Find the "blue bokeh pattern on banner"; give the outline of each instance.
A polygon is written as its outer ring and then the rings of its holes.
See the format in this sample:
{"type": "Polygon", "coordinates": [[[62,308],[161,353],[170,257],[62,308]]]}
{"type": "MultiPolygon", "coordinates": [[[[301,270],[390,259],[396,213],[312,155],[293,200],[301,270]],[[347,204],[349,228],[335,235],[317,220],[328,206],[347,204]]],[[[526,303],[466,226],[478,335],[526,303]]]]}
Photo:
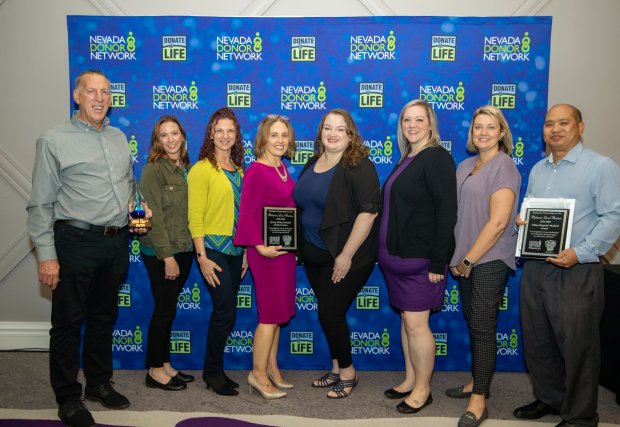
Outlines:
{"type": "MultiPolygon", "coordinates": [[[[258,124],[266,114],[273,113],[289,116],[295,129],[298,154],[286,164],[295,179],[313,149],[317,126],[324,113],[337,106],[352,112],[382,183],[400,158],[396,135],[398,113],[407,101],[421,97],[431,102],[438,116],[442,145],[451,152],[457,164],[468,156],[465,147],[471,114],[477,107],[490,103],[502,108],[513,133],[515,145],[514,160],[523,178],[524,191],[531,166],[543,156],[541,130],[547,103],[551,17],[470,18],[435,17],[266,18],[69,16],[67,20],[71,84],[84,69],[101,69],[110,77],[113,96],[110,121],[126,133],[134,156],[134,171],[138,179],[148,153],[152,126],[162,114],[176,114],[187,131],[190,159],[195,162],[210,113],[222,106],[233,107],[240,120],[248,165],[253,161],[253,142],[258,124]]],[[[382,274],[377,267],[349,311],[354,364],[360,369],[399,370],[403,368],[399,315],[390,307],[382,274]]],[[[119,316],[114,332],[114,368],[144,369],[147,330],[153,305],[147,275],[140,256],[139,241],[129,241],[130,271],[119,291],[119,316]]],[[[301,266],[297,270],[297,315],[281,331],[279,361],[283,369],[329,369],[329,352],[317,318],[316,301],[301,266]]],[[[172,363],[180,369],[202,369],[211,302],[199,272],[194,266],[179,301],[171,339],[172,363]]],[[[436,370],[470,370],[469,341],[457,283],[449,277],[444,304],[429,320],[436,339],[436,370]]],[[[499,315],[497,371],[524,371],[519,311],[520,268],[510,278],[499,315]]],[[[225,351],[226,369],[250,369],[253,334],[257,321],[251,274],[245,276],[238,297],[238,319],[225,351]]],[[[70,110],[76,108],[69,96],[70,110]]]]}

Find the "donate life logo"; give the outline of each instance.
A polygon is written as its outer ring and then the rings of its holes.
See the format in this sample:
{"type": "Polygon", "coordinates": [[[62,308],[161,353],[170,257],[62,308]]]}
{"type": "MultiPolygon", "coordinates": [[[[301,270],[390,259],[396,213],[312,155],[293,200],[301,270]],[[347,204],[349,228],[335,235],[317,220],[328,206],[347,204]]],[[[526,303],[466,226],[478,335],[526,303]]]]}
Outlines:
{"type": "Polygon", "coordinates": [[[506,356],[518,356],[518,334],[516,333],[516,329],[512,329],[510,334],[503,333],[498,331],[496,335],[497,345],[497,355],[506,356]]]}
{"type": "Polygon", "coordinates": [[[523,37],[513,36],[492,36],[484,38],[484,47],[483,60],[493,62],[518,62],[529,61],[529,54],[531,47],[531,39],[529,36],[529,32],[525,32],[523,37]]]}
{"type": "Polygon", "coordinates": [[[232,108],[250,108],[251,106],[252,95],[250,83],[227,83],[226,91],[227,101],[227,107],[232,108]]]}
{"type": "Polygon", "coordinates": [[[350,336],[351,344],[351,350],[352,354],[390,355],[390,334],[385,327],[382,332],[373,331],[351,332],[350,336]]]}
{"type": "Polygon", "coordinates": [[[509,309],[509,302],[508,291],[508,287],[507,285],[504,289],[504,294],[500,303],[499,310],[505,311],[509,309]]]}
{"type": "Polygon", "coordinates": [[[111,102],[110,107],[117,108],[126,108],[126,88],[125,83],[116,82],[114,83],[111,82],[110,84],[111,102]]]}
{"type": "Polygon", "coordinates": [[[296,150],[293,159],[291,159],[291,165],[305,165],[309,159],[313,156],[314,152],[314,141],[308,141],[306,140],[302,141],[296,140],[296,150]]]}
{"type": "Polygon", "coordinates": [[[430,103],[434,110],[457,110],[464,111],[465,89],[462,82],[459,82],[457,86],[443,85],[427,85],[419,86],[419,98],[430,103]]]}
{"type": "Polygon", "coordinates": [[[361,310],[378,310],[380,307],[379,286],[370,286],[366,285],[361,289],[356,298],[356,309],[361,310]]]}
{"type": "Polygon", "coordinates": [[[448,356],[448,334],[444,332],[445,333],[433,333],[435,341],[435,356],[448,356]]]}
{"type": "Polygon", "coordinates": [[[218,60],[227,61],[262,61],[262,39],[259,32],[256,32],[254,37],[240,36],[222,36],[216,38],[216,54],[218,60]]]}
{"type": "Polygon", "coordinates": [[[198,89],[195,81],[192,81],[190,86],[182,85],[166,85],[152,86],[153,110],[159,110],[177,109],[180,110],[198,110],[198,89]]]}
{"type": "Polygon", "coordinates": [[[119,288],[118,297],[118,308],[127,308],[131,307],[131,285],[128,283],[121,284],[119,288]]]}
{"type": "Polygon", "coordinates": [[[138,352],[143,352],[143,340],[142,333],[140,326],[136,326],[135,330],[127,329],[114,329],[112,338],[113,338],[112,350],[117,351],[133,353],[138,352]]]}
{"type": "Polygon", "coordinates": [[[315,37],[311,36],[307,36],[303,37],[291,37],[291,62],[314,62],[316,59],[316,42],[315,37]]]}
{"type": "Polygon", "coordinates": [[[239,285],[239,290],[237,296],[237,308],[244,309],[252,309],[251,285],[239,285]]]}
{"type": "Polygon", "coordinates": [[[378,139],[364,140],[362,144],[369,148],[369,159],[375,164],[392,164],[393,144],[389,135],[387,135],[385,141],[378,139]]]}
{"type": "Polygon", "coordinates": [[[388,36],[382,35],[360,35],[350,36],[350,51],[349,62],[369,60],[396,60],[396,38],[392,29],[388,36]]]}
{"type": "Polygon", "coordinates": [[[186,36],[182,35],[178,35],[174,36],[162,36],[162,61],[186,61],[187,57],[187,47],[186,36]]]}
{"type": "Polygon", "coordinates": [[[194,283],[191,289],[184,287],[178,297],[177,302],[177,310],[200,310],[201,294],[200,288],[198,283],[194,283]]]}
{"type": "Polygon", "coordinates": [[[187,330],[181,331],[176,331],[172,330],[170,337],[170,353],[179,354],[191,354],[191,331],[187,330]]]}
{"type": "Polygon", "coordinates": [[[440,143],[441,146],[445,148],[448,152],[452,153],[452,141],[450,140],[441,140],[440,143]]]}
{"type": "Polygon", "coordinates": [[[291,331],[289,337],[290,344],[289,347],[289,353],[292,355],[310,355],[314,353],[313,331],[291,331]]]}
{"type": "Polygon", "coordinates": [[[130,30],[127,37],[120,35],[93,35],[89,36],[89,41],[90,59],[95,61],[108,60],[122,61],[131,60],[136,60],[136,40],[131,31],[130,30]]]}
{"type": "Polygon", "coordinates": [[[286,110],[326,110],[327,89],[325,86],[323,81],[321,81],[318,86],[304,85],[295,85],[281,86],[280,93],[281,109],[286,110]]]}
{"type": "Polygon", "coordinates": [[[373,83],[360,83],[359,88],[359,108],[383,108],[383,101],[384,87],[383,83],[379,82],[373,83]]]}
{"type": "Polygon", "coordinates": [[[491,105],[501,109],[514,109],[516,106],[516,84],[493,84],[492,86],[491,105]]]}
{"type": "Polygon", "coordinates": [[[431,52],[431,61],[456,61],[456,36],[432,35],[431,52]]]}

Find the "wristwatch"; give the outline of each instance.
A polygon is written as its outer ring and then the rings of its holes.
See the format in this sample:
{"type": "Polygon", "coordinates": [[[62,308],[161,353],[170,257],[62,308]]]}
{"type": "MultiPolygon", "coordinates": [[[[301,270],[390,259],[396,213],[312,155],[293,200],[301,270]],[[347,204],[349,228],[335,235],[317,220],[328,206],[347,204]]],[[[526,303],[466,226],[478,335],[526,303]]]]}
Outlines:
{"type": "Polygon", "coordinates": [[[465,258],[460,262],[464,265],[469,268],[471,268],[473,266],[473,262],[467,258],[465,258]]]}

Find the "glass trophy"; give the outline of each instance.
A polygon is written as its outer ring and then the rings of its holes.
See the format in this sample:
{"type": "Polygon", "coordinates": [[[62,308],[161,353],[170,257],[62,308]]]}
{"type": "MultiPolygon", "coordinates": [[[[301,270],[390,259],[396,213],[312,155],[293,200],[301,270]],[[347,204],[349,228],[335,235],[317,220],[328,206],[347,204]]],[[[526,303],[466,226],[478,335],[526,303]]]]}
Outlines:
{"type": "Polygon", "coordinates": [[[135,229],[147,229],[151,228],[150,220],[146,218],[145,203],[143,196],[139,189],[138,183],[134,181],[132,192],[132,201],[130,202],[131,208],[129,227],[135,229]]]}

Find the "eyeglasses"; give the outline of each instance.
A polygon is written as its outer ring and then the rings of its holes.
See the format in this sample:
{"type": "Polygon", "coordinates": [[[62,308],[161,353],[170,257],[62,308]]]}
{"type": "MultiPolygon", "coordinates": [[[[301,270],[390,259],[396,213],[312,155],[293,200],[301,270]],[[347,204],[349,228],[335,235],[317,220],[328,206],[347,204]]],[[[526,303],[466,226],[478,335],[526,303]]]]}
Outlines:
{"type": "Polygon", "coordinates": [[[268,119],[275,120],[279,118],[285,121],[290,121],[290,119],[288,116],[284,115],[273,114],[269,114],[266,116],[268,119]]]}

